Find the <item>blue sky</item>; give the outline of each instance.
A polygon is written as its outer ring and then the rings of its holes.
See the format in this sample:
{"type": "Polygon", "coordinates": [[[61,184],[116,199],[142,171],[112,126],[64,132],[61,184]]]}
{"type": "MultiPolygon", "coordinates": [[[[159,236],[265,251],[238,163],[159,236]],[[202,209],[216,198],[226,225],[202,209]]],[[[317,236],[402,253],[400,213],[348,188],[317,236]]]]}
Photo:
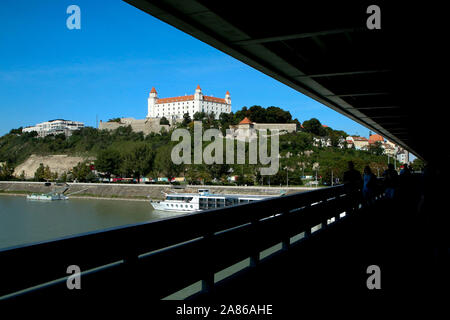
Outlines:
{"type": "Polygon", "coordinates": [[[104,121],[114,117],[144,118],[147,113],[147,97],[153,85],[161,98],[194,93],[198,83],[205,94],[223,98],[226,91],[230,90],[233,112],[244,106],[260,105],[266,107],[273,105],[290,111],[293,116],[301,121],[316,117],[324,124],[354,134],[368,136],[368,129],[231,57],[119,0],[103,1],[91,0],[51,1],[41,0],[19,1],[1,0],[0,8],[0,135],[7,133],[10,129],[58,118],[81,121],[90,126],[95,126],[97,118],[104,121]],[[81,30],[70,30],[66,27],[67,7],[73,3],[81,8],[81,30]]]}

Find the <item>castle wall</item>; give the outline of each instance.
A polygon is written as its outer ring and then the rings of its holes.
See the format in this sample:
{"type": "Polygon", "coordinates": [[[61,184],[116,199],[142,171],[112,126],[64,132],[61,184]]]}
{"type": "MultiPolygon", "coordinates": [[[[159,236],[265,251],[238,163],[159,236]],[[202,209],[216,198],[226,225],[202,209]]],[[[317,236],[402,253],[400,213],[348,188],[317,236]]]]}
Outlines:
{"type": "Polygon", "coordinates": [[[99,125],[99,129],[114,130],[120,127],[130,126],[134,132],[142,132],[146,135],[153,133],[160,133],[163,127],[167,132],[171,127],[168,125],[160,125],[160,118],[149,118],[143,119],[125,118],[121,118],[121,123],[113,122],[104,122],[100,121],[99,125]]]}
{"type": "Polygon", "coordinates": [[[295,123],[280,124],[276,123],[253,123],[254,129],[259,129],[257,130],[266,129],[270,130],[277,129],[281,131],[294,132],[296,132],[297,131],[295,123]]]}

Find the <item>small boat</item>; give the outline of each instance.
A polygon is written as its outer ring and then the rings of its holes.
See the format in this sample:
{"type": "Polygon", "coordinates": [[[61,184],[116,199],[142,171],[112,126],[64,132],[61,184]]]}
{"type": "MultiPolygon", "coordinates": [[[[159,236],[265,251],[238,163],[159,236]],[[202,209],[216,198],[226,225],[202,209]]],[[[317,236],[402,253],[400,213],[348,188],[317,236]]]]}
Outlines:
{"type": "Polygon", "coordinates": [[[27,199],[30,200],[43,200],[47,201],[58,200],[66,200],[69,198],[63,194],[55,192],[50,192],[52,193],[45,193],[37,194],[39,193],[34,193],[30,195],[27,195],[27,199]]]}
{"type": "Polygon", "coordinates": [[[161,201],[150,200],[152,207],[156,210],[160,211],[183,212],[196,212],[205,210],[225,207],[233,205],[245,203],[270,198],[276,196],[252,195],[226,194],[211,194],[208,189],[199,189],[197,194],[193,193],[177,193],[165,194],[165,199],[161,201]]]}

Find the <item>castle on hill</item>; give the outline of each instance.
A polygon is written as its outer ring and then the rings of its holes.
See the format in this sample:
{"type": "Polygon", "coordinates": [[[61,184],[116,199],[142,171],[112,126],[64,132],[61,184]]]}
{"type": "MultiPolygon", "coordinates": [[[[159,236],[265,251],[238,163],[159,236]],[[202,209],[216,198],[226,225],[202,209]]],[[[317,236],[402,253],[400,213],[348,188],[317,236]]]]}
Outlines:
{"type": "Polygon", "coordinates": [[[189,95],[166,98],[158,98],[157,90],[153,87],[149,95],[148,102],[148,111],[147,118],[160,118],[164,117],[175,122],[176,119],[182,119],[184,114],[188,113],[191,119],[193,119],[194,114],[198,112],[210,113],[214,113],[216,119],[219,119],[221,113],[231,113],[231,99],[229,91],[227,91],[224,98],[220,98],[203,95],[202,91],[199,85],[198,85],[195,91],[194,95],[189,95]]]}
{"type": "Polygon", "coordinates": [[[199,85],[198,85],[193,95],[189,95],[165,98],[159,98],[156,89],[152,86],[148,99],[148,110],[146,119],[122,118],[118,121],[110,122],[104,122],[100,121],[99,125],[99,129],[114,130],[120,127],[129,126],[136,132],[143,132],[144,134],[155,133],[159,133],[163,128],[168,131],[169,125],[160,124],[160,120],[164,117],[168,120],[170,125],[182,121],[184,114],[188,113],[192,120],[196,112],[213,113],[216,119],[219,119],[221,113],[231,113],[231,99],[229,91],[227,91],[224,98],[220,98],[204,95],[199,85]]]}

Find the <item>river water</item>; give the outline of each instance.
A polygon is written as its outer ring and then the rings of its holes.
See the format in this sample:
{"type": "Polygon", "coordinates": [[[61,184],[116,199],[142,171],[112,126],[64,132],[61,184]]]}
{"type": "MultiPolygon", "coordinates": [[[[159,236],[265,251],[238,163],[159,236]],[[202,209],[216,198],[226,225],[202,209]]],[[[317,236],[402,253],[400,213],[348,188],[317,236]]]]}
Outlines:
{"type": "Polygon", "coordinates": [[[91,231],[120,226],[164,218],[174,214],[154,211],[148,201],[107,200],[99,199],[74,199],[55,201],[38,201],[28,200],[22,196],[10,196],[0,195],[0,249],[13,246],[59,238],[91,231]]]}

